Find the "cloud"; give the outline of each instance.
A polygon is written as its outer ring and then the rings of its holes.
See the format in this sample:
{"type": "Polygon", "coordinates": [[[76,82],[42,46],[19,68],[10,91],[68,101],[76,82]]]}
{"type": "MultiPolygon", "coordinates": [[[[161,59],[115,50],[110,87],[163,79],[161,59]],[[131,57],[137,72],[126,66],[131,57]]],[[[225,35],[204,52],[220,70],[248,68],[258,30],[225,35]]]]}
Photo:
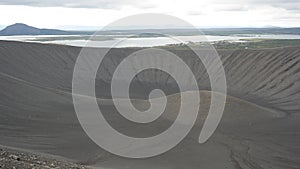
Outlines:
{"type": "Polygon", "coordinates": [[[78,8],[91,8],[112,9],[117,9],[127,5],[136,6],[142,8],[148,8],[153,6],[153,5],[146,2],[140,3],[142,1],[134,0],[121,0],[123,1],[117,0],[91,0],[87,1],[81,0],[0,0],[0,5],[20,5],[38,7],[57,7],[78,8]]]}
{"type": "MultiPolygon", "coordinates": [[[[79,8],[89,8],[112,9],[119,9],[125,6],[132,6],[137,8],[144,9],[154,8],[162,4],[166,4],[162,1],[158,0],[141,0],[143,1],[137,0],[86,0],[88,1],[82,0],[1,0],[0,5],[18,5],[40,7],[56,7],[79,8]]],[[[217,11],[246,11],[250,8],[254,8],[262,5],[266,5],[293,11],[300,11],[300,4],[299,0],[225,0],[227,1],[221,0],[202,0],[201,3],[206,3],[217,11]]],[[[176,1],[172,2],[168,1],[169,2],[168,7],[172,7],[174,4],[179,3],[183,5],[188,4],[193,4],[198,0],[187,0],[182,2],[176,1]]],[[[190,10],[191,15],[200,15],[194,10],[190,10]]],[[[192,8],[194,5],[188,5],[192,8]]]]}
{"type": "Polygon", "coordinates": [[[249,9],[247,5],[240,5],[230,4],[228,5],[216,5],[214,9],[217,11],[230,11],[228,12],[235,11],[247,11],[249,9]]]}
{"type": "Polygon", "coordinates": [[[221,27],[223,26],[227,27],[231,26],[242,27],[260,27],[265,25],[282,26],[299,26],[300,14],[300,0],[290,0],[183,0],[119,0],[90,0],[86,1],[82,0],[1,0],[0,3],[0,25],[8,25],[17,22],[22,22],[39,27],[47,27],[54,28],[63,25],[98,26],[102,26],[122,17],[142,13],[162,13],[172,15],[184,19],[197,26],[221,27]],[[15,11],[19,11],[17,14],[15,11]]]}
{"type": "Polygon", "coordinates": [[[189,11],[188,14],[189,15],[196,16],[205,14],[203,12],[199,11],[189,11]]]}
{"type": "Polygon", "coordinates": [[[243,11],[251,9],[254,9],[263,6],[269,6],[284,9],[288,11],[292,11],[297,10],[297,12],[300,8],[300,1],[298,0],[229,0],[225,1],[221,0],[213,0],[213,2],[212,2],[214,5],[215,6],[221,10],[226,11],[243,11]]]}
{"type": "Polygon", "coordinates": [[[287,2],[278,4],[274,4],[273,6],[278,8],[282,8],[289,11],[295,12],[299,12],[300,10],[300,1],[298,2],[287,2]]]}

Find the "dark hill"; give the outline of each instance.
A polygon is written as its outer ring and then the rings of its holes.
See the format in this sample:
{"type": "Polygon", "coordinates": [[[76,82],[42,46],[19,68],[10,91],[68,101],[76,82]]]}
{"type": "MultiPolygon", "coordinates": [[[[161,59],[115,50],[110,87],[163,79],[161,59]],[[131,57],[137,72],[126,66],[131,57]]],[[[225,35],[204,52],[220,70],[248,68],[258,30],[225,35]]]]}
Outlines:
{"type": "Polygon", "coordinates": [[[0,35],[4,36],[19,35],[58,35],[71,34],[70,32],[66,31],[59,30],[53,29],[41,29],[34,27],[21,23],[18,23],[8,26],[2,30],[0,31],[0,35]]]}

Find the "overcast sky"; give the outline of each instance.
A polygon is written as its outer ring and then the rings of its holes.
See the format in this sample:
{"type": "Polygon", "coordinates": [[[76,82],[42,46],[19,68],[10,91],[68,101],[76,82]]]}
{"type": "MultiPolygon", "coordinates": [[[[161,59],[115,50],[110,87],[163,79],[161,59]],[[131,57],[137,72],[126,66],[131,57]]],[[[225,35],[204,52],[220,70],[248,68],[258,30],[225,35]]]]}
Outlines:
{"type": "Polygon", "coordinates": [[[300,0],[179,0],[92,0],[88,1],[84,0],[0,0],[0,25],[7,25],[19,22],[24,23],[41,28],[79,29],[97,29],[116,20],[125,16],[142,13],[161,13],[175,16],[185,20],[198,27],[262,27],[269,26],[292,27],[300,27],[300,0]]]}

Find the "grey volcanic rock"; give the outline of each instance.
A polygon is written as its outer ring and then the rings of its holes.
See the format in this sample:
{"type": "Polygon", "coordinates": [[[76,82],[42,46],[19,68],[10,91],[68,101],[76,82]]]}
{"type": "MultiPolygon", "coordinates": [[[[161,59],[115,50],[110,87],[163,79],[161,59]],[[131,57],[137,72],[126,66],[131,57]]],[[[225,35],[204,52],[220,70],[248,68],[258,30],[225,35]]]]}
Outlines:
{"type": "Polygon", "coordinates": [[[0,31],[0,35],[3,36],[20,35],[60,35],[71,34],[66,31],[59,30],[53,29],[41,29],[26,25],[26,24],[21,23],[18,23],[8,26],[2,30],[0,31]]]}
{"type": "MultiPolygon", "coordinates": [[[[198,144],[199,133],[207,114],[210,103],[211,91],[207,74],[201,62],[196,58],[192,52],[183,50],[171,50],[188,64],[197,77],[201,98],[199,115],[195,126],[190,133],[178,146],[162,155],[147,159],[128,159],[113,155],[95,145],[87,136],[80,126],[73,108],[71,91],[73,70],[75,62],[81,48],[58,45],[50,45],[18,42],[0,41],[0,144],[45,153],[61,156],[81,164],[109,168],[202,168],[206,169],[213,168],[277,168],[300,168],[299,129],[300,97],[299,93],[300,47],[256,50],[218,51],[222,59],[224,65],[229,91],[223,118],[216,132],[209,141],[204,144],[198,144]]],[[[176,117],[176,108],[179,104],[180,98],[178,88],[172,79],[162,72],[153,70],[139,74],[132,82],[132,102],[143,109],[147,108],[146,101],[142,100],[148,96],[150,90],[154,88],[162,88],[168,95],[168,102],[167,109],[159,119],[149,124],[137,124],[124,119],[116,110],[110,98],[110,82],[113,71],[124,58],[139,49],[112,49],[98,72],[96,82],[96,93],[99,98],[99,105],[105,117],[114,128],[125,134],[140,137],[146,137],[160,133],[169,127],[176,117]]],[[[91,52],[100,52],[105,49],[91,49],[91,52]]]]}
{"type": "Polygon", "coordinates": [[[36,155],[32,153],[26,152],[25,151],[2,147],[0,149],[0,168],[15,168],[30,169],[34,168],[45,169],[52,168],[71,169],[87,169],[87,167],[85,167],[78,165],[66,162],[65,161],[61,159],[60,161],[56,159],[56,160],[52,157],[47,157],[40,155],[36,155]]]}

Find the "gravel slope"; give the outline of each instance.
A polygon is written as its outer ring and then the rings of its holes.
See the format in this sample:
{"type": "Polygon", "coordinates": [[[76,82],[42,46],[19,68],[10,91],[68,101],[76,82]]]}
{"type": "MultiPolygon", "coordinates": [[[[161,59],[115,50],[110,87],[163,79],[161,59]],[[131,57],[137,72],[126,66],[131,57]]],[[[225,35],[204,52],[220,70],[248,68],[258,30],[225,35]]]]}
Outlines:
{"type": "Polygon", "coordinates": [[[53,157],[46,157],[46,155],[38,155],[24,151],[5,147],[0,147],[0,168],[22,169],[48,169],[52,168],[61,169],[88,169],[88,167],[86,167],[61,160],[58,160],[53,157]]]}
{"type": "MultiPolygon", "coordinates": [[[[225,67],[229,93],[223,118],[216,132],[210,140],[204,144],[199,145],[197,140],[210,103],[209,81],[203,66],[192,55],[189,51],[180,50],[172,51],[181,57],[191,66],[197,77],[201,94],[200,110],[196,125],[186,139],[175,148],[164,154],[153,158],[138,160],[123,158],[111,154],[98,147],[86,135],[79,124],[72,104],[71,89],[72,72],[76,58],[80,52],[80,48],[75,47],[16,42],[0,41],[0,145],[9,146],[28,150],[39,153],[57,155],[78,164],[117,169],[131,168],[201,168],[205,169],[232,168],[258,168],[292,168],[300,168],[300,125],[299,121],[300,105],[299,71],[300,67],[300,47],[294,47],[258,50],[219,51],[225,67]]],[[[176,115],[176,111],[167,111],[154,123],[147,125],[137,125],[122,119],[109,99],[109,76],[120,61],[127,55],[135,51],[137,49],[113,49],[99,72],[96,83],[96,94],[100,99],[99,104],[109,122],[118,130],[126,134],[142,137],[159,133],[171,125],[176,115]]],[[[132,83],[135,90],[133,95],[136,99],[133,103],[145,107],[144,103],[138,99],[146,97],[151,88],[157,87],[163,89],[169,94],[169,108],[178,106],[178,97],[176,85],[166,85],[166,80],[168,76],[159,72],[151,72],[160,76],[154,76],[151,83],[145,80],[151,78],[146,74],[142,74],[132,83]],[[145,91],[143,86],[148,86],[145,91]]]]}

